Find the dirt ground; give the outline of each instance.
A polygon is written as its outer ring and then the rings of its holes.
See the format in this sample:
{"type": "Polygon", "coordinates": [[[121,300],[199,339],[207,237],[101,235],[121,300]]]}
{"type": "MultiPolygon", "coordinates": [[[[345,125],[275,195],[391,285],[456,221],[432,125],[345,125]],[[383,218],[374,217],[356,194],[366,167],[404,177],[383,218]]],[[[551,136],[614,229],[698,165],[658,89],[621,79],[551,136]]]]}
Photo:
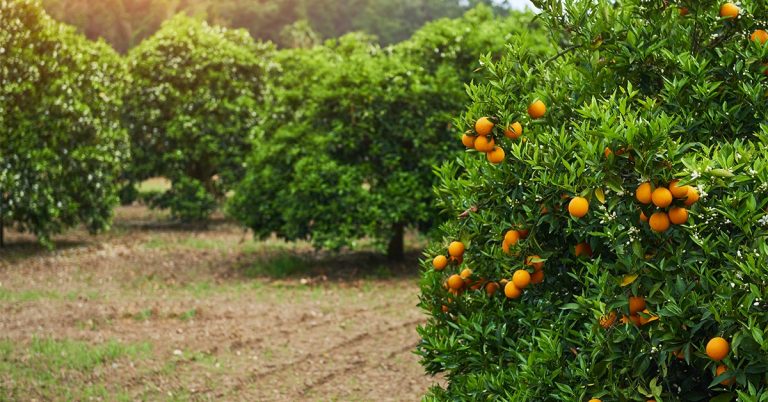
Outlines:
{"type": "Polygon", "coordinates": [[[418,307],[417,251],[412,252],[405,263],[393,265],[371,251],[354,251],[332,256],[316,253],[307,244],[282,242],[275,239],[257,242],[233,224],[218,220],[205,229],[175,226],[165,222],[163,214],[136,207],[119,207],[113,231],[93,237],[76,230],[56,238],[56,251],[43,250],[30,236],[6,232],[7,247],[0,251],[0,400],[99,400],[388,401],[417,401],[436,380],[425,376],[413,351],[419,339],[415,328],[426,320],[418,307]]]}

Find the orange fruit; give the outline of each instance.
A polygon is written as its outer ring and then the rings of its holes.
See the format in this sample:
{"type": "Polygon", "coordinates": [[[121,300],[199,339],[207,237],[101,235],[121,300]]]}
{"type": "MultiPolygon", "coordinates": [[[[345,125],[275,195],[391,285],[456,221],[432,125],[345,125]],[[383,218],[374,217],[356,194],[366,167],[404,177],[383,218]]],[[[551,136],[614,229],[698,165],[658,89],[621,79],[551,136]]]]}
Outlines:
{"type": "Polygon", "coordinates": [[[517,289],[525,289],[529,285],[531,281],[531,277],[530,273],[526,270],[521,269],[516,271],[515,271],[513,275],[512,282],[517,289]]]}
{"type": "Polygon", "coordinates": [[[685,208],[677,207],[673,207],[669,210],[668,214],[670,222],[677,225],[683,224],[687,222],[689,216],[688,212],[685,208]]]}
{"type": "Polygon", "coordinates": [[[447,256],[439,255],[435,257],[434,258],[432,262],[432,263],[435,270],[440,271],[444,269],[447,266],[448,262],[447,256]]]}
{"type": "Polygon", "coordinates": [[[584,242],[577,244],[575,247],[575,256],[577,257],[584,256],[591,257],[592,255],[592,250],[589,244],[585,242],[584,242]]]}
{"type": "Polygon", "coordinates": [[[708,342],[706,346],[706,353],[712,360],[719,361],[723,360],[727,356],[729,352],[730,346],[728,341],[721,337],[715,337],[708,342]]]}
{"type": "Polygon", "coordinates": [[[488,161],[493,164],[498,164],[504,161],[505,156],[505,152],[501,147],[495,146],[492,151],[487,153],[486,156],[488,161]]]}
{"type": "Polygon", "coordinates": [[[687,194],[688,189],[688,186],[678,186],[679,180],[674,180],[672,181],[671,181],[668,187],[673,197],[678,198],[685,198],[687,194]]]}
{"type": "Polygon", "coordinates": [[[638,326],[638,327],[642,325],[640,316],[636,314],[633,314],[629,316],[629,320],[633,325],[638,326]]]}
{"type": "Polygon", "coordinates": [[[448,313],[449,310],[447,306],[446,305],[442,305],[441,309],[443,313],[448,313]]]}
{"type": "Polygon", "coordinates": [[[486,117],[482,117],[476,121],[475,125],[475,129],[476,133],[480,136],[486,136],[490,134],[495,124],[488,118],[486,117]]]}
{"type": "Polygon", "coordinates": [[[668,215],[664,212],[656,212],[650,217],[649,222],[651,229],[656,232],[662,233],[668,230],[670,226],[670,221],[668,215]]]}
{"type": "Polygon", "coordinates": [[[549,210],[547,206],[542,204],[540,209],[541,215],[545,215],[549,213],[549,210]]]}
{"type": "Polygon", "coordinates": [[[542,101],[538,99],[531,103],[528,108],[528,112],[529,116],[533,119],[538,119],[542,117],[546,114],[546,105],[542,101]]]}
{"type": "MultiPolygon", "coordinates": [[[[727,366],[720,364],[716,369],[716,376],[723,374],[728,371],[727,366]]],[[[728,386],[732,385],[734,382],[734,378],[730,378],[720,382],[721,385],[728,386]]]]}
{"type": "Polygon", "coordinates": [[[474,142],[474,146],[477,151],[484,152],[490,152],[494,150],[495,146],[495,140],[491,137],[482,136],[478,136],[474,142]]]}
{"type": "Polygon", "coordinates": [[[629,311],[631,315],[633,315],[644,310],[646,307],[646,303],[644,297],[640,296],[630,296],[629,299],[629,311]]]}
{"type": "Polygon", "coordinates": [[[449,254],[450,256],[457,257],[457,258],[463,256],[463,255],[465,251],[465,247],[463,243],[458,241],[454,241],[452,242],[451,242],[448,248],[449,254]]]}
{"type": "Polygon", "coordinates": [[[647,222],[649,218],[647,217],[643,211],[641,211],[640,214],[640,220],[643,222],[647,222]]]}
{"type": "Polygon", "coordinates": [[[447,282],[450,289],[455,291],[459,290],[463,288],[465,284],[463,279],[460,275],[454,274],[449,277],[447,282]]]}
{"type": "Polygon", "coordinates": [[[528,236],[529,232],[529,230],[527,229],[519,229],[518,231],[520,238],[525,238],[528,236]]]}
{"type": "Polygon", "coordinates": [[[647,182],[640,184],[636,190],[635,195],[637,200],[641,203],[646,205],[652,203],[652,190],[650,182],[647,182]]]}
{"type": "Polygon", "coordinates": [[[537,255],[533,255],[528,257],[527,256],[525,264],[528,266],[532,266],[533,267],[535,271],[539,271],[543,269],[544,265],[543,261],[534,262],[534,260],[542,259],[541,258],[541,257],[537,255]]]}
{"type": "Polygon", "coordinates": [[[544,271],[542,270],[538,270],[531,274],[531,284],[538,284],[543,283],[544,279],[544,271]]]}
{"type": "Polygon", "coordinates": [[[506,137],[512,139],[516,139],[520,137],[523,133],[523,129],[522,125],[518,122],[516,122],[511,124],[506,128],[504,133],[506,137]]]}
{"type": "Polygon", "coordinates": [[[517,244],[520,238],[520,233],[516,230],[510,230],[505,233],[504,238],[504,242],[506,242],[509,246],[513,246],[517,244]]]}
{"type": "Polygon", "coordinates": [[[686,7],[680,7],[678,11],[680,16],[682,16],[683,17],[688,15],[689,13],[689,9],[686,7]]]}
{"type": "Polygon", "coordinates": [[[603,402],[599,399],[593,398],[594,399],[590,399],[589,402],[603,402]]]}
{"type": "Polygon", "coordinates": [[[522,294],[522,290],[516,287],[513,282],[508,282],[505,286],[504,290],[507,298],[514,299],[520,298],[522,294]]]}
{"type": "Polygon", "coordinates": [[[764,30],[758,29],[753,32],[751,36],[751,40],[759,42],[762,46],[768,42],[768,33],[764,30]]]}
{"type": "Polygon", "coordinates": [[[604,155],[607,159],[613,153],[611,149],[612,148],[606,147],[604,150],[604,155]]]}
{"type": "Polygon", "coordinates": [[[693,187],[692,186],[688,186],[687,193],[687,197],[684,203],[686,206],[690,206],[697,202],[699,199],[699,194],[697,190],[693,187]]]}
{"type": "Polygon", "coordinates": [[[574,197],[569,203],[568,208],[570,215],[576,218],[580,218],[584,217],[587,213],[589,209],[589,203],[586,198],[580,197],[574,197]]]}
{"type": "Polygon", "coordinates": [[[614,325],[616,321],[617,317],[616,311],[612,311],[611,313],[600,318],[599,323],[600,326],[605,329],[608,329],[614,325]]]}
{"type": "Polygon", "coordinates": [[[450,262],[455,263],[459,265],[463,262],[463,256],[451,256],[450,258],[450,262]]]}
{"type": "Polygon", "coordinates": [[[463,134],[462,137],[462,144],[467,148],[472,149],[476,146],[474,144],[477,137],[465,134],[463,134]]]}
{"type": "Polygon", "coordinates": [[[487,295],[492,296],[497,292],[499,288],[499,284],[495,282],[488,282],[490,283],[486,284],[485,288],[487,295]]]}
{"type": "Polygon", "coordinates": [[[460,277],[463,279],[467,279],[471,277],[472,275],[472,270],[468,268],[466,268],[460,273],[460,277]]]}
{"type": "Polygon", "coordinates": [[[768,76],[768,63],[763,63],[762,68],[763,73],[764,75],[768,76]]]}
{"type": "Polygon", "coordinates": [[[671,205],[673,199],[672,194],[669,189],[662,187],[658,187],[653,191],[652,196],[652,200],[655,205],[660,208],[665,208],[671,205]]]}
{"type": "Polygon", "coordinates": [[[732,3],[725,3],[721,6],[719,15],[723,18],[730,19],[738,17],[740,11],[739,7],[732,3]]]}
{"type": "Polygon", "coordinates": [[[502,249],[505,254],[509,254],[510,252],[510,245],[508,242],[504,241],[502,243],[502,249]]]}

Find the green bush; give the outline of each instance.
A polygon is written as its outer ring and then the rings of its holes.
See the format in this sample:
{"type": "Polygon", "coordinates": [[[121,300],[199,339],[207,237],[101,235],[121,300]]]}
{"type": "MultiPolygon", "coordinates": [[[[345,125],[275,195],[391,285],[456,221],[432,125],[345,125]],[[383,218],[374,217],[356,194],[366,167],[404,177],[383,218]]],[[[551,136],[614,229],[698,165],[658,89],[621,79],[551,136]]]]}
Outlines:
{"type": "Polygon", "coordinates": [[[132,83],[125,99],[124,120],[131,137],[133,160],[127,178],[131,183],[155,176],[164,176],[171,180],[174,187],[165,199],[175,215],[183,219],[195,219],[208,216],[215,204],[208,200],[222,198],[242,174],[243,158],[249,151],[259,123],[262,98],[262,78],[267,65],[266,57],[271,51],[270,45],[255,44],[244,30],[233,31],[211,26],[190,18],[179,16],[163,24],[162,29],[130,52],[128,59],[132,83]],[[190,188],[177,189],[178,185],[187,187],[191,184],[202,186],[206,195],[195,190],[196,198],[171,200],[174,195],[187,196],[190,188]]]}
{"type": "Polygon", "coordinates": [[[36,1],[12,0],[0,3],[0,129],[0,218],[20,230],[33,232],[42,243],[50,245],[50,236],[72,226],[82,223],[93,232],[108,228],[117,198],[116,178],[129,153],[126,135],[120,124],[119,114],[124,83],[125,69],[117,55],[106,44],[89,42],[72,29],[54,21],[44,13],[36,1]]]}
{"type": "Polygon", "coordinates": [[[542,0],[533,2],[544,11],[539,17],[559,45],[559,56],[545,60],[531,55],[524,45],[513,46],[501,61],[484,60],[486,80],[470,87],[472,103],[458,121],[461,129],[472,129],[483,115],[496,122],[491,135],[506,153],[503,163],[494,166],[475,150],[440,167],[437,197],[449,220],[442,226],[442,239],[429,246],[423,265],[421,306],[432,316],[420,332],[423,340],[417,350],[428,373],[445,373],[448,386],[432,388],[427,400],[585,401],[595,397],[603,401],[768,401],[768,245],[768,157],[763,150],[768,146],[768,77],[762,72],[768,59],[768,45],[750,41],[752,31],[768,27],[768,11],[763,0],[742,1],[738,19],[720,19],[720,3],[708,0],[679,2],[647,1],[542,0]],[[450,241],[462,241],[467,251],[441,271],[433,267],[432,258],[446,254],[450,241]],[[721,362],[710,357],[705,349],[713,337],[725,337],[731,350],[721,362]],[[505,137],[503,129],[516,120],[524,125],[523,137],[516,140],[505,137]],[[537,98],[549,107],[545,116],[534,120],[526,111],[537,98]],[[683,188],[666,208],[665,190],[675,178],[683,188]],[[684,216],[683,208],[690,214],[684,222],[663,230],[666,217],[684,216]],[[650,206],[638,186],[648,181],[655,192],[650,206]],[[584,197],[589,207],[585,217],[578,211],[576,197],[584,197]],[[543,274],[525,262],[543,262],[543,274]],[[525,287],[527,276],[544,282],[525,287]]]}
{"type": "Polygon", "coordinates": [[[272,232],[289,239],[311,238],[316,246],[334,249],[351,244],[363,237],[370,237],[386,245],[389,255],[399,259],[403,254],[403,232],[406,227],[427,229],[436,215],[432,204],[433,166],[438,160],[461,151],[459,146],[447,140],[452,132],[451,115],[461,110],[466,98],[463,86],[483,53],[501,53],[505,44],[497,36],[526,30],[525,23],[533,17],[523,14],[508,18],[497,18],[486,8],[481,8],[456,21],[443,21],[426,27],[413,41],[383,49],[361,34],[351,34],[312,49],[294,49],[278,52],[274,62],[279,66],[269,80],[269,117],[248,164],[246,177],[238,187],[229,207],[230,214],[261,236],[269,236],[272,232]],[[464,47],[463,42],[484,45],[480,50],[464,47]]]}

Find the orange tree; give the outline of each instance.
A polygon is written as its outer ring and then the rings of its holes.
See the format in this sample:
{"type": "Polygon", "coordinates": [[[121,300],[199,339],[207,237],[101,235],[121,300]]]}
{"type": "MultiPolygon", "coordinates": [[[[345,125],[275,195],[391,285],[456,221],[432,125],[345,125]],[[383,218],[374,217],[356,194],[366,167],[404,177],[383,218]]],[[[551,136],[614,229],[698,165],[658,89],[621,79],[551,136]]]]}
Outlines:
{"type": "Polygon", "coordinates": [[[737,5],[713,1],[583,0],[549,1],[534,1],[560,52],[545,60],[531,56],[524,44],[514,45],[501,61],[484,60],[487,80],[469,88],[473,103],[457,121],[469,151],[459,160],[446,162],[439,170],[438,202],[449,218],[442,226],[442,239],[429,245],[423,265],[421,305],[431,316],[419,331],[423,339],[417,350],[428,373],[446,373],[447,387],[434,387],[427,398],[440,400],[681,401],[768,401],[768,245],[768,157],[764,151],[768,143],[768,77],[765,72],[768,55],[768,11],[763,0],[744,1],[737,5]]]}
{"type": "Polygon", "coordinates": [[[20,230],[33,232],[43,244],[50,245],[50,236],[72,226],[83,224],[93,232],[108,228],[117,199],[116,179],[129,153],[126,134],[119,124],[120,98],[124,88],[125,69],[117,54],[104,43],[90,42],[71,28],[52,20],[34,0],[13,0],[0,2],[0,231],[4,221],[20,230]]]}
{"type": "Polygon", "coordinates": [[[351,34],[310,49],[291,49],[278,52],[274,62],[279,66],[269,80],[267,93],[268,115],[247,166],[247,176],[238,186],[229,206],[229,213],[261,237],[274,233],[289,239],[310,237],[317,246],[332,249],[348,245],[362,237],[371,237],[387,245],[388,254],[395,259],[403,256],[403,232],[406,227],[428,228],[434,215],[431,199],[431,188],[434,182],[432,167],[438,159],[460,151],[460,145],[439,141],[450,133],[452,115],[460,111],[467,98],[462,84],[478,66],[477,60],[481,54],[503,52],[505,33],[524,31],[528,26],[522,17],[498,18],[487,8],[480,8],[457,20],[444,20],[427,26],[411,40],[394,47],[383,48],[374,44],[372,38],[359,34],[351,34]]]}
{"type": "Polygon", "coordinates": [[[245,30],[228,30],[186,17],[178,16],[163,24],[161,29],[130,52],[127,59],[132,81],[125,97],[124,120],[130,135],[133,155],[127,179],[132,182],[155,176],[164,176],[172,181],[172,189],[153,203],[162,207],[168,207],[175,216],[187,220],[205,219],[233,184],[238,181],[242,173],[243,157],[248,153],[260,119],[263,74],[266,67],[265,57],[272,50],[270,45],[256,44],[245,30]]]}

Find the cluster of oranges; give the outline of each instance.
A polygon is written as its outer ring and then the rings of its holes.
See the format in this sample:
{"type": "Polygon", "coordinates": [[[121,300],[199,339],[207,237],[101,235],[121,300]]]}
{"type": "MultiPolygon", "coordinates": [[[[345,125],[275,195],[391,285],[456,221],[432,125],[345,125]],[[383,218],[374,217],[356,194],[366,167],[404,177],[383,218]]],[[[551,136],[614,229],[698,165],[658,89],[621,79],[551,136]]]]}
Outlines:
{"type": "MultiPolygon", "coordinates": [[[[647,308],[645,299],[641,296],[630,296],[628,302],[629,316],[623,315],[620,322],[625,325],[631,323],[638,327],[643,326],[651,322],[658,320],[658,316],[652,314],[647,308]]],[[[607,329],[611,328],[617,321],[617,315],[615,311],[611,311],[610,313],[600,318],[599,324],[602,328],[607,329]]]]}
{"type": "MultiPolygon", "coordinates": [[[[730,351],[730,345],[728,341],[721,337],[717,337],[710,339],[706,346],[706,353],[708,357],[717,362],[720,362],[727,357],[730,351]]],[[[719,364],[716,368],[716,377],[728,371],[728,367],[723,364],[719,364]]],[[[722,381],[720,385],[729,386],[735,381],[731,378],[722,381]]]]}
{"type": "Polygon", "coordinates": [[[650,219],[642,210],[640,213],[640,219],[644,222],[648,222],[652,230],[659,233],[665,232],[670,228],[671,224],[683,224],[688,221],[688,210],[685,208],[691,206],[699,200],[699,192],[693,187],[688,185],[682,186],[678,186],[679,180],[673,180],[667,187],[661,186],[654,188],[650,182],[645,182],[639,185],[635,193],[635,197],[640,204],[649,205],[653,204],[656,207],[661,209],[651,214],[650,219]]]}
{"type": "MultiPolygon", "coordinates": [[[[474,130],[469,130],[462,135],[462,143],[465,147],[485,153],[488,161],[493,164],[498,164],[504,161],[506,155],[504,149],[498,145],[492,134],[493,130],[496,125],[493,118],[487,117],[481,117],[475,123],[474,130]]],[[[523,133],[523,125],[519,122],[514,122],[509,124],[504,130],[504,136],[510,139],[515,140],[521,137],[523,133]]],[[[529,106],[528,111],[529,116],[533,119],[537,119],[543,117],[546,112],[546,105],[540,100],[536,100],[529,106]]]]}

